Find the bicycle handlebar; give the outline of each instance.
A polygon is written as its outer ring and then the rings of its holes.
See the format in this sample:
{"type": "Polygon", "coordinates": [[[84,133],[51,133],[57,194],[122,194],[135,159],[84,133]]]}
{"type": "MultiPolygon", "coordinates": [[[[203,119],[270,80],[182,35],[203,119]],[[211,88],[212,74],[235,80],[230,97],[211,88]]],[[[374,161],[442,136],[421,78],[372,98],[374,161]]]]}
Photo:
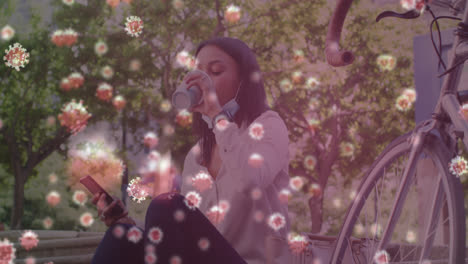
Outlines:
{"type": "Polygon", "coordinates": [[[339,46],[339,42],[341,33],[345,18],[353,0],[337,0],[337,4],[331,19],[328,27],[328,31],[326,39],[326,44],[325,51],[327,62],[331,65],[335,67],[345,66],[352,63],[354,60],[354,56],[352,52],[348,51],[340,51],[339,46]]]}

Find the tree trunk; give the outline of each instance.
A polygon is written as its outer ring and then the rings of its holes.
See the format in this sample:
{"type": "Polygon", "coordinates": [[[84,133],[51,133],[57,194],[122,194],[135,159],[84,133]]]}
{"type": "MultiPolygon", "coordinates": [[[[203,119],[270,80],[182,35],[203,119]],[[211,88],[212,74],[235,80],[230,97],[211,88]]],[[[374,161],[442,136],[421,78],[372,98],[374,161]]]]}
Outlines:
{"type": "Polygon", "coordinates": [[[14,197],[10,225],[12,230],[19,229],[21,229],[21,221],[23,216],[24,200],[24,191],[25,179],[27,178],[24,172],[20,171],[15,171],[14,197]]]}
{"type": "Polygon", "coordinates": [[[319,198],[311,197],[308,201],[309,207],[311,214],[311,233],[316,234],[320,232],[321,230],[323,219],[323,196],[322,194],[319,198]]]}

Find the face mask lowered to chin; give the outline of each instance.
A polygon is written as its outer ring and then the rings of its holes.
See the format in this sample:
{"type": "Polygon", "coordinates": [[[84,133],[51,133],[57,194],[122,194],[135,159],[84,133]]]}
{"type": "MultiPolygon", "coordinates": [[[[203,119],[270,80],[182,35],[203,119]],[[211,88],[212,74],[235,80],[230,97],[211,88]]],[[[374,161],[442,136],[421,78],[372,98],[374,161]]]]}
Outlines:
{"type": "MultiPolygon", "coordinates": [[[[237,90],[235,97],[222,106],[222,110],[223,110],[228,113],[232,116],[234,116],[236,113],[240,108],[240,107],[236,100],[242,83],[241,81],[237,90]]],[[[211,118],[203,114],[202,113],[202,118],[208,125],[209,129],[213,129],[212,125],[212,121],[211,118]]]]}

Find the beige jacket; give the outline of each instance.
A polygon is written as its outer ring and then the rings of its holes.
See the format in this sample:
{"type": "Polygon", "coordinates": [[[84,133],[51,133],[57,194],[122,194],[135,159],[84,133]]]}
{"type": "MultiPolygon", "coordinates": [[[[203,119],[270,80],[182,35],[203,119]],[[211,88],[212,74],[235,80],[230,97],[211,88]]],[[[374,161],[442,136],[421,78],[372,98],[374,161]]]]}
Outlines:
{"type": "MultiPolygon", "coordinates": [[[[247,129],[243,124],[239,129],[236,123],[230,121],[223,131],[215,127],[214,131],[222,164],[215,181],[210,175],[206,167],[200,165],[201,152],[199,142],[193,146],[185,159],[182,175],[181,194],[185,196],[193,190],[201,196],[201,202],[198,208],[209,219],[226,239],[248,264],[267,264],[265,245],[266,237],[273,236],[286,241],[287,234],[291,231],[287,205],[279,200],[278,195],[281,190],[288,187],[289,181],[288,169],[289,157],[289,142],[288,133],[285,123],[275,111],[269,110],[260,115],[247,129]],[[213,213],[209,213],[213,206],[219,205],[221,201],[227,201],[229,206],[223,217],[215,218],[213,213]],[[268,224],[270,216],[276,213],[281,214],[284,218],[284,225],[276,231],[268,224]],[[208,174],[211,186],[204,190],[197,187],[201,180],[191,180],[200,172],[208,174]],[[259,139],[254,139],[249,133],[252,126],[257,123],[263,126],[263,136],[259,139]],[[264,158],[261,166],[256,167],[249,165],[249,158],[253,152],[264,158]]],[[[291,255],[286,242],[273,250],[272,264],[285,264],[291,262],[291,255]]]]}

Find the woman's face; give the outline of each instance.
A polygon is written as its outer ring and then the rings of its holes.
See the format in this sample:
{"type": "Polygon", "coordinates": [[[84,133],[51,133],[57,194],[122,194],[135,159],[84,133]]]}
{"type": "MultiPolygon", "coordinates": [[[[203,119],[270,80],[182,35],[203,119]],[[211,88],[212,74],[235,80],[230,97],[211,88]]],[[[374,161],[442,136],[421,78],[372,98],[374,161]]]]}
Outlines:
{"type": "Polygon", "coordinates": [[[220,105],[222,106],[235,96],[239,86],[240,80],[236,61],[233,59],[225,52],[216,46],[212,45],[206,45],[199,52],[196,59],[196,69],[202,70],[209,75],[213,82],[220,105]]]}

